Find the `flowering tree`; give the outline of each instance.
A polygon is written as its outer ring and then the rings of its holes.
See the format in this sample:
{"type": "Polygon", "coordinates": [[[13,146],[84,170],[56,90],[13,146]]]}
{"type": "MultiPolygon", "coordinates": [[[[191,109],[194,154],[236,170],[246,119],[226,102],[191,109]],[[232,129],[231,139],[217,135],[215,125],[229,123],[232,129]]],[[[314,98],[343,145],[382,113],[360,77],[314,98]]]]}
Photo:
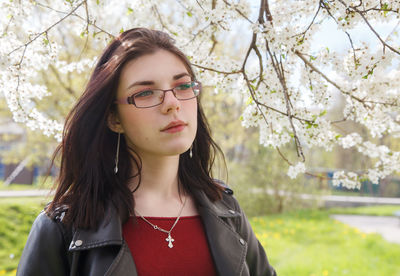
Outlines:
{"type": "MultiPolygon", "coordinates": [[[[262,0],[256,4],[252,1],[206,0],[176,0],[158,1],[150,0],[122,1],[67,0],[63,1],[16,1],[0,0],[1,21],[0,40],[0,87],[15,121],[20,122],[49,136],[61,139],[63,114],[56,116],[39,103],[55,94],[39,80],[41,73],[54,69],[62,77],[72,72],[89,71],[95,62],[95,52],[105,46],[113,36],[126,29],[137,26],[144,26],[163,30],[169,33],[189,57],[201,80],[216,90],[247,96],[245,112],[241,116],[243,127],[255,126],[259,128],[260,143],[267,147],[274,147],[289,164],[288,175],[293,178],[300,173],[308,173],[305,150],[320,147],[328,151],[338,147],[355,149],[373,165],[363,171],[336,171],[332,182],[352,188],[359,187],[361,179],[368,179],[375,183],[386,176],[400,171],[400,152],[376,141],[385,134],[398,139],[400,132],[399,96],[400,74],[398,68],[400,60],[399,25],[400,1],[378,0],[297,0],[280,1],[262,0]],[[342,36],[340,49],[334,49],[323,37],[327,25],[335,27],[342,36]],[[295,144],[296,158],[285,156],[279,149],[290,143],[295,144]],[[339,98],[345,102],[340,114],[333,118],[330,112],[339,98]],[[360,127],[350,131],[342,128],[342,124],[350,121],[360,127]],[[83,42],[81,48],[70,48],[77,39],[83,42]],[[65,58],[65,52],[73,53],[75,59],[65,58]],[[356,37],[360,30],[366,34],[365,39],[356,37]],[[89,44],[94,51],[85,51],[89,44]],[[367,134],[361,133],[358,129],[367,130],[367,134]]],[[[71,105],[67,98],[64,103],[71,105]]]]}

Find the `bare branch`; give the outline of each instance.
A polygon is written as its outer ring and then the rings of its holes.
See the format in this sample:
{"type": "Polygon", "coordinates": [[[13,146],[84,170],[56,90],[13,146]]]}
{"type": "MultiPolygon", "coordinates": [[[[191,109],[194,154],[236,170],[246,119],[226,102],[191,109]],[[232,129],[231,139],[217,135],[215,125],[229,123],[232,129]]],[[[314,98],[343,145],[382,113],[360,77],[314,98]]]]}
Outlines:
{"type": "Polygon", "coordinates": [[[283,160],[285,161],[291,166],[293,165],[284,155],[281,151],[279,147],[278,146],[276,147],[275,148],[283,160]]]}
{"type": "Polygon", "coordinates": [[[192,63],[192,66],[208,71],[211,71],[217,73],[223,74],[225,75],[229,75],[243,73],[243,70],[231,71],[230,72],[226,71],[221,71],[213,68],[207,67],[192,63]]]}
{"type": "Polygon", "coordinates": [[[310,23],[304,32],[303,32],[299,34],[303,34],[302,35],[301,41],[303,41],[305,37],[306,34],[311,27],[314,23],[317,16],[318,15],[321,8],[321,5],[319,5],[317,10],[313,17],[312,21],[310,23]]]}
{"type": "MultiPolygon", "coordinates": [[[[360,6],[347,6],[345,2],[341,0],[338,0],[340,3],[346,7],[346,11],[350,13],[353,12],[359,14],[366,24],[375,35],[382,44],[383,46],[383,51],[385,54],[385,49],[386,47],[390,49],[392,51],[400,55],[400,51],[397,50],[384,41],[377,32],[372,26],[368,20],[365,15],[365,13],[366,15],[368,10],[359,10],[358,7],[360,6]]],[[[385,11],[387,10],[379,9],[375,9],[377,8],[373,9],[370,10],[374,10],[385,11]]]]}
{"type": "MultiPolygon", "coordinates": [[[[213,52],[216,46],[217,42],[217,40],[215,36],[215,22],[214,24],[212,21],[211,26],[214,30],[212,33],[211,37],[212,45],[209,51],[209,55],[211,55],[213,52]]],[[[216,0],[212,0],[212,9],[213,11],[216,7],[216,0]]]]}
{"type": "MultiPolygon", "coordinates": [[[[235,8],[235,11],[237,11],[239,15],[240,15],[250,23],[253,24],[253,23],[247,16],[242,13],[239,9],[235,8]]],[[[231,5],[227,0],[223,0],[223,1],[227,6],[231,6],[231,5]]]]}
{"type": "Polygon", "coordinates": [[[60,75],[58,70],[52,65],[50,63],[49,67],[55,76],[60,85],[71,95],[73,95],[75,94],[73,89],[63,81],[60,75]]]}
{"type": "MultiPolygon", "coordinates": [[[[293,136],[295,141],[296,149],[298,156],[302,158],[303,162],[305,161],[305,157],[303,153],[302,147],[295,128],[293,121],[293,117],[291,113],[291,106],[288,92],[284,75],[284,70],[282,62],[277,60],[275,53],[272,53],[269,47],[268,41],[265,39],[266,48],[266,52],[270,55],[272,65],[279,80],[281,84],[284,95],[285,100],[287,109],[286,112],[293,132],[293,136]]],[[[268,0],[261,0],[261,2],[258,20],[260,24],[265,24],[264,17],[272,24],[273,17],[270,11],[269,6],[268,0]]],[[[255,42],[257,40],[253,39],[254,45],[253,44],[254,51],[256,48],[255,42]]]]}
{"type": "Polygon", "coordinates": [[[7,34],[8,30],[9,27],[14,17],[15,16],[11,16],[4,30],[2,35],[0,36],[3,36],[7,34]]]}
{"type": "Polygon", "coordinates": [[[376,31],[371,25],[367,19],[364,15],[364,14],[356,10],[364,20],[367,25],[370,29],[376,36],[381,42],[383,45],[383,52],[385,52],[385,47],[389,48],[391,50],[396,53],[400,55],[400,52],[385,42],[376,31]]]}
{"type": "Polygon", "coordinates": [[[152,8],[153,11],[156,15],[158,19],[158,20],[163,28],[164,29],[166,29],[169,33],[173,33],[164,22],[160,13],[156,5],[153,5],[152,8]]]}
{"type": "Polygon", "coordinates": [[[353,53],[353,58],[355,66],[355,68],[357,68],[358,64],[355,52],[355,50],[352,39],[350,35],[347,31],[345,31],[346,35],[347,35],[350,42],[353,53]]]}
{"type": "Polygon", "coordinates": [[[303,162],[305,161],[305,158],[300,141],[298,137],[296,129],[293,122],[293,117],[291,111],[292,108],[290,102],[288,91],[286,84],[286,81],[284,75],[284,71],[282,62],[278,60],[275,54],[271,52],[271,51],[268,45],[268,42],[266,40],[266,49],[268,53],[271,58],[272,64],[278,78],[281,84],[286,106],[286,110],[288,119],[293,133],[293,137],[295,141],[296,149],[299,158],[300,157],[301,157],[303,162]]]}

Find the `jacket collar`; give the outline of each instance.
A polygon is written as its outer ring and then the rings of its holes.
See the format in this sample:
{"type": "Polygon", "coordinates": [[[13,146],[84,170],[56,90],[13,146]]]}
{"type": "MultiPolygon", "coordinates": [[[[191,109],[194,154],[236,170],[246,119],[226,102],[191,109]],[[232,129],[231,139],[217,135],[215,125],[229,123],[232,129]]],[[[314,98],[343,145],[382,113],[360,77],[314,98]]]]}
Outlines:
{"type": "MultiPolygon", "coordinates": [[[[73,237],[69,247],[69,251],[83,250],[95,247],[107,245],[120,245],[123,243],[122,230],[122,223],[119,215],[118,215],[114,206],[110,205],[106,210],[104,218],[100,223],[99,227],[95,230],[76,229],[73,232],[73,237]]],[[[214,216],[223,218],[236,217],[240,215],[239,213],[231,209],[221,200],[212,203],[204,192],[200,190],[194,190],[193,192],[194,196],[197,201],[199,210],[202,209],[201,215],[203,216],[206,213],[212,213],[214,216]]]]}
{"type": "Polygon", "coordinates": [[[123,245],[122,230],[122,223],[119,214],[117,214],[115,207],[111,204],[106,210],[104,217],[100,223],[98,228],[94,230],[76,229],[73,232],[73,237],[69,247],[69,251],[84,250],[92,248],[109,245],[123,245]]]}
{"type": "Polygon", "coordinates": [[[240,213],[232,209],[222,200],[217,200],[219,201],[212,202],[202,190],[194,190],[193,193],[198,205],[199,210],[200,208],[204,208],[204,209],[218,217],[225,218],[237,217],[240,216],[240,213]]]}

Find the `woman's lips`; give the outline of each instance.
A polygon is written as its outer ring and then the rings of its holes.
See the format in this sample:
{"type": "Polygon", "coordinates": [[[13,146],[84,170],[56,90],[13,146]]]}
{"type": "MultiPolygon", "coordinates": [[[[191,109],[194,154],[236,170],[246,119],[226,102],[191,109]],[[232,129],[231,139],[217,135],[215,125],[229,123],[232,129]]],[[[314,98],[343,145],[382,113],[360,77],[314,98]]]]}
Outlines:
{"type": "Polygon", "coordinates": [[[182,131],[186,126],[187,125],[181,124],[182,125],[177,125],[167,128],[161,131],[163,132],[170,133],[174,133],[182,131]]]}
{"type": "Polygon", "coordinates": [[[181,131],[185,128],[187,124],[185,122],[178,120],[170,123],[162,129],[161,128],[161,132],[172,133],[180,132],[181,131]]]}

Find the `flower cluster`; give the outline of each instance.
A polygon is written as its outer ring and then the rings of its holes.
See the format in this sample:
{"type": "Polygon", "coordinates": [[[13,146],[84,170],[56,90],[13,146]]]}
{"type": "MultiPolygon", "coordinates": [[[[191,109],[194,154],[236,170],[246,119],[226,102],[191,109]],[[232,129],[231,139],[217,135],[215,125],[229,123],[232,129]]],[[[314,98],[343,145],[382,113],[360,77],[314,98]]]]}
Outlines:
{"type": "MultiPolygon", "coordinates": [[[[389,135],[395,139],[400,136],[399,92],[400,74],[397,68],[400,61],[399,26],[394,24],[399,17],[400,2],[369,0],[320,1],[316,0],[292,1],[287,6],[278,1],[267,1],[268,8],[256,6],[253,1],[171,0],[161,1],[91,1],[0,1],[0,87],[15,120],[60,140],[64,117],[54,117],[50,110],[41,108],[38,102],[54,97],[51,90],[42,82],[39,73],[54,69],[63,77],[71,73],[82,74],[94,66],[96,54],[118,33],[129,28],[139,26],[161,29],[169,33],[188,56],[199,78],[207,86],[214,87],[216,93],[231,93],[246,98],[242,121],[244,127],[259,127],[261,145],[272,147],[280,147],[295,142],[298,155],[302,156],[303,148],[321,147],[328,151],[338,146],[344,149],[354,148],[373,165],[363,171],[354,172],[341,170],[334,174],[334,183],[353,188],[359,187],[360,179],[367,178],[375,183],[392,173],[400,172],[400,153],[384,145],[379,145],[377,139],[389,135]],[[322,38],[325,26],[334,27],[342,36],[341,48],[337,49],[322,38]],[[357,125],[356,129],[344,129],[341,124],[349,122],[357,125]],[[65,59],[65,52],[72,54],[76,59],[65,59]],[[383,33],[377,26],[386,26],[383,33]],[[81,41],[82,47],[76,47],[77,41],[81,41]]],[[[290,160],[288,175],[293,178],[307,171],[306,160],[290,160]]]]}

